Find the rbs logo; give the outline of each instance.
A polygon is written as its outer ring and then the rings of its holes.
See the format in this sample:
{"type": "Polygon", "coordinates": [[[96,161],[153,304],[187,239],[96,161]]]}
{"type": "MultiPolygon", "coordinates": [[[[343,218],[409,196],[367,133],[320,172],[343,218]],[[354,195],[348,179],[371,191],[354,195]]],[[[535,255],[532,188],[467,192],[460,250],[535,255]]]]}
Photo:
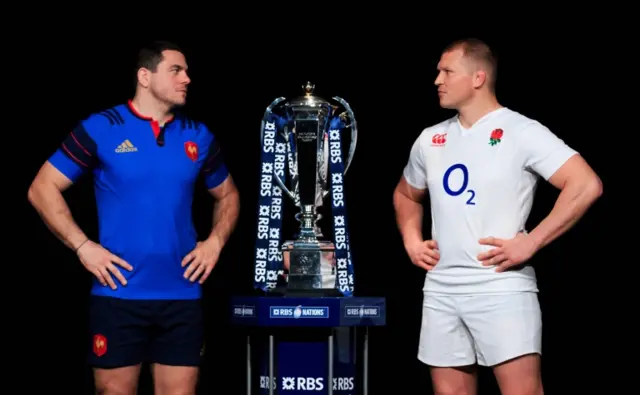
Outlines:
{"type": "Polygon", "coordinates": [[[322,391],[324,388],[324,378],[320,377],[282,377],[282,390],[294,390],[317,391],[322,391]]]}
{"type": "Polygon", "coordinates": [[[352,377],[341,377],[337,378],[333,378],[333,390],[336,391],[350,391],[354,390],[354,378],[352,377]]]}

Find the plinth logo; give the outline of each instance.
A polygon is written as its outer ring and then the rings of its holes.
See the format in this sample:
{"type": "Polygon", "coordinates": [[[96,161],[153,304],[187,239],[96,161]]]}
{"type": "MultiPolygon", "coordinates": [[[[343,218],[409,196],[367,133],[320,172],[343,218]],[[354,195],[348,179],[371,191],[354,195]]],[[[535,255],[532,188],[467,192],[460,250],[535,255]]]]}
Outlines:
{"type": "Polygon", "coordinates": [[[254,306],[250,305],[237,305],[233,307],[233,315],[236,317],[251,317],[255,316],[255,310],[254,306]]]}
{"type": "Polygon", "coordinates": [[[347,305],[345,308],[345,317],[355,318],[376,317],[380,317],[380,308],[377,306],[368,306],[364,305],[358,306],[351,306],[347,305]]]}
{"type": "Polygon", "coordinates": [[[300,306],[270,306],[270,318],[291,318],[295,319],[318,318],[325,319],[329,318],[329,308],[326,306],[300,306]]]}

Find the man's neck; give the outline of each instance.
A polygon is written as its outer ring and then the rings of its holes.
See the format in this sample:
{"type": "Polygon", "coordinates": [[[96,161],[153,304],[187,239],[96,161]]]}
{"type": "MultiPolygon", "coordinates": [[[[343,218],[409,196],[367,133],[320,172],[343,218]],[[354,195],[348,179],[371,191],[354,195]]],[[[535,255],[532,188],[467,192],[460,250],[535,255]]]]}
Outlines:
{"type": "Polygon", "coordinates": [[[161,124],[163,124],[170,119],[173,115],[169,106],[160,102],[154,98],[147,95],[143,95],[137,94],[131,101],[137,112],[144,116],[149,117],[161,124]]]}
{"type": "Polygon", "coordinates": [[[489,113],[494,111],[502,107],[494,96],[488,96],[484,97],[478,97],[463,106],[458,110],[459,116],[459,120],[462,126],[466,128],[473,126],[476,122],[489,113]]]}

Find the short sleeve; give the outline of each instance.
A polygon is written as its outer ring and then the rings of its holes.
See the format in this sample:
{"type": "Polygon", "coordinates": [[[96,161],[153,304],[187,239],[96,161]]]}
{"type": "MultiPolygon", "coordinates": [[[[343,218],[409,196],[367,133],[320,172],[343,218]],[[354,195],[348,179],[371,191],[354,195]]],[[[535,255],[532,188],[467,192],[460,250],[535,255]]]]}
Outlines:
{"type": "Polygon", "coordinates": [[[99,164],[98,155],[98,148],[94,137],[96,129],[100,127],[100,123],[89,117],[88,119],[81,122],[69,133],[59,147],[47,161],[73,182],[86,173],[92,170],[99,164]]]}
{"type": "Polygon", "coordinates": [[[422,147],[423,134],[415,141],[411,149],[409,159],[403,171],[403,175],[409,185],[417,189],[425,189],[427,186],[427,172],[424,155],[422,147]]]}
{"type": "Polygon", "coordinates": [[[523,154],[524,168],[531,170],[547,180],[571,157],[578,152],[570,147],[547,128],[539,122],[533,122],[522,130],[520,134],[520,150],[523,154]]]}
{"type": "MultiPolygon", "coordinates": [[[[202,171],[204,174],[206,187],[210,189],[214,188],[221,184],[226,179],[229,174],[227,167],[224,160],[224,156],[222,150],[218,141],[213,134],[207,130],[207,147],[206,156],[202,167],[202,171]]],[[[203,124],[202,128],[207,128],[203,124]]]]}

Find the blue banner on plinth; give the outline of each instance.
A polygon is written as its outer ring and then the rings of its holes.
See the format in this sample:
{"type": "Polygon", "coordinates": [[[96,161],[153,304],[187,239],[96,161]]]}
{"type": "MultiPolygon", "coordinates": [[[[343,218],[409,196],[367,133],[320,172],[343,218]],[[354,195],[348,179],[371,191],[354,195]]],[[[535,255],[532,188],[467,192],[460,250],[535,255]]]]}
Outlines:
{"type": "Polygon", "coordinates": [[[312,391],[316,393],[326,393],[325,388],[328,384],[326,381],[328,364],[327,349],[327,342],[278,342],[276,351],[277,371],[277,378],[276,382],[280,387],[278,392],[294,395],[301,395],[312,391]]]}
{"type": "MultiPolygon", "coordinates": [[[[329,350],[327,341],[304,342],[292,341],[276,341],[275,347],[274,370],[274,394],[283,394],[292,395],[313,393],[319,395],[328,394],[328,384],[329,368],[328,364],[329,350]]],[[[356,386],[355,345],[348,328],[344,328],[342,340],[339,335],[334,337],[333,372],[332,385],[334,395],[356,395],[356,386]]],[[[260,380],[260,395],[269,395],[268,354],[263,354],[261,359],[260,380]]]]}

